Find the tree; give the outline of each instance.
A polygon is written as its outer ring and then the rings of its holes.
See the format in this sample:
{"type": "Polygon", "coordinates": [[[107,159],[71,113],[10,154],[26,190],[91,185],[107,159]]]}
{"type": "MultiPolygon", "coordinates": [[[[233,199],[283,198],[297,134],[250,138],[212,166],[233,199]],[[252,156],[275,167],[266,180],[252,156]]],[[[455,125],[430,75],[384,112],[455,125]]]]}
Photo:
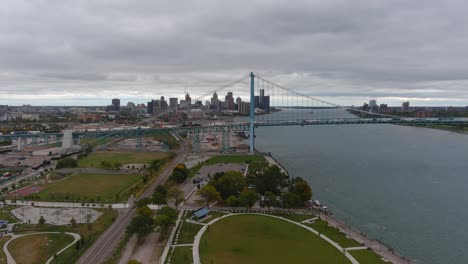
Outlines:
{"type": "Polygon", "coordinates": [[[131,260],[126,263],[128,264],[140,264],[142,263],[136,260],[131,260]]]}
{"type": "Polygon", "coordinates": [[[207,206],[213,202],[221,200],[221,198],[220,194],[214,187],[210,185],[206,185],[196,192],[204,199],[204,200],[207,206]]]}
{"type": "Polygon", "coordinates": [[[161,236],[160,240],[166,239],[165,238],[168,234],[171,226],[172,226],[176,223],[177,217],[177,211],[170,207],[167,206],[163,207],[159,210],[154,222],[155,226],[159,227],[161,236]]]}
{"type": "Polygon", "coordinates": [[[150,216],[142,214],[138,214],[133,218],[131,222],[127,228],[127,232],[130,234],[136,234],[140,237],[142,237],[152,232],[153,228],[154,221],[152,216],[150,216]]]}
{"type": "Polygon", "coordinates": [[[247,185],[246,181],[242,173],[237,171],[230,171],[218,178],[215,173],[213,180],[210,181],[210,184],[213,185],[220,194],[222,199],[224,200],[233,195],[238,196],[247,185]]]}
{"type": "Polygon", "coordinates": [[[257,202],[259,198],[258,194],[255,191],[245,188],[240,195],[239,200],[240,204],[249,208],[250,211],[251,209],[256,202],[257,202]]]}
{"type": "Polygon", "coordinates": [[[42,215],[39,220],[39,224],[42,225],[43,225],[47,222],[46,221],[42,215]]]}
{"type": "Polygon", "coordinates": [[[74,159],[70,157],[69,157],[62,159],[58,161],[56,167],[57,169],[64,168],[75,168],[79,165],[78,164],[77,160],[74,159]]]}
{"type": "Polygon", "coordinates": [[[158,185],[155,189],[155,190],[152,197],[153,203],[158,204],[158,205],[167,203],[167,189],[165,185],[158,185]]]}
{"type": "Polygon", "coordinates": [[[112,168],[112,164],[108,161],[107,160],[103,160],[100,164],[101,166],[108,169],[112,168]]]}
{"type": "Polygon", "coordinates": [[[188,170],[184,164],[178,164],[173,170],[172,174],[169,179],[174,181],[178,183],[182,183],[183,182],[187,179],[189,171],[188,170]]]}
{"type": "Polygon", "coordinates": [[[157,215],[155,219],[155,225],[160,228],[161,240],[164,239],[167,235],[169,231],[171,226],[175,224],[175,222],[171,221],[169,217],[167,215],[162,214],[158,215],[157,215]]]}
{"type": "Polygon", "coordinates": [[[163,214],[168,216],[171,220],[176,221],[178,216],[177,211],[175,209],[168,206],[163,206],[158,212],[158,214],[163,214]]]}
{"type": "Polygon", "coordinates": [[[287,185],[285,180],[287,177],[278,166],[274,165],[275,166],[269,166],[261,168],[256,171],[255,178],[255,187],[257,192],[261,194],[265,194],[267,192],[271,192],[277,195],[281,194],[280,189],[283,185],[287,185]]]}
{"type": "Polygon", "coordinates": [[[113,164],[113,168],[117,170],[121,168],[123,165],[124,164],[120,162],[116,162],[113,164]]]}
{"type": "Polygon", "coordinates": [[[70,223],[72,227],[76,227],[77,223],[75,219],[72,217],[72,220],[71,218],[70,223]]]}
{"type": "Polygon", "coordinates": [[[227,203],[225,204],[232,207],[236,207],[239,206],[239,201],[237,197],[233,195],[232,195],[228,197],[225,202],[227,203]]]}
{"type": "Polygon", "coordinates": [[[151,177],[152,176],[154,172],[159,170],[161,167],[163,162],[161,161],[163,160],[152,160],[148,168],[150,172],[151,177]]]}
{"type": "Polygon", "coordinates": [[[303,203],[299,195],[293,192],[286,192],[282,194],[281,198],[283,206],[289,210],[291,208],[295,208],[302,207],[303,203]]]}
{"type": "Polygon", "coordinates": [[[91,214],[87,214],[85,217],[87,224],[87,226],[88,230],[92,230],[92,224],[91,220],[92,216],[91,214]]]}
{"type": "Polygon", "coordinates": [[[154,215],[153,211],[146,205],[142,206],[137,209],[137,214],[147,216],[152,218],[154,215]]]}
{"type": "Polygon", "coordinates": [[[299,181],[296,180],[296,182],[294,186],[294,191],[300,198],[303,202],[305,202],[311,199],[312,195],[312,191],[308,183],[304,181],[303,180],[299,181]]]}
{"type": "Polygon", "coordinates": [[[277,200],[275,194],[274,194],[271,192],[266,192],[265,194],[265,198],[264,203],[267,207],[270,212],[270,208],[273,207],[277,206],[277,200]]]}
{"type": "Polygon", "coordinates": [[[143,198],[142,198],[136,201],[137,208],[138,207],[142,207],[147,205],[151,203],[152,199],[147,197],[143,198]]]}
{"type": "Polygon", "coordinates": [[[174,201],[175,203],[176,211],[179,204],[180,203],[185,200],[184,192],[178,188],[174,186],[169,189],[167,196],[169,199],[174,201]]]}

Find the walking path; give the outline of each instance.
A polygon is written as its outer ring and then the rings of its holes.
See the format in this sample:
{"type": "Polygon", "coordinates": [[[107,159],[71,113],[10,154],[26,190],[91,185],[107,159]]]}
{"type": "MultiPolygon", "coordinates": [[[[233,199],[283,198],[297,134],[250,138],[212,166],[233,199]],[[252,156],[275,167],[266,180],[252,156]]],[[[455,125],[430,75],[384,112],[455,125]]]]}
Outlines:
{"type": "Polygon", "coordinates": [[[171,249],[172,242],[174,238],[177,228],[185,211],[183,210],[181,210],[178,216],[178,218],[174,227],[173,228],[167,241],[166,247],[165,247],[162,255],[160,260],[160,264],[164,264],[169,252],[170,247],[171,249]]]}
{"type": "Polygon", "coordinates": [[[320,217],[324,220],[328,222],[328,224],[337,228],[344,233],[348,234],[351,239],[353,239],[367,247],[372,249],[373,251],[392,263],[397,264],[407,264],[412,262],[408,259],[399,255],[386,246],[380,242],[369,238],[365,236],[365,235],[330,216],[322,213],[320,213],[320,217]]]}
{"type": "MultiPolygon", "coordinates": [[[[18,238],[25,236],[40,234],[59,234],[62,232],[37,232],[35,233],[21,234],[17,235],[11,234],[11,239],[6,242],[3,247],[3,250],[6,256],[8,264],[16,264],[16,262],[13,257],[8,250],[8,246],[10,242],[18,238]]],[[[66,250],[78,241],[81,237],[80,235],[75,233],[65,232],[65,234],[73,236],[74,240],[73,242],[72,242],[57,253],[57,256],[66,250]]],[[[54,258],[54,256],[50,257],[46,263],[47,264],[48,264],[52,262],[54,258]]]]}

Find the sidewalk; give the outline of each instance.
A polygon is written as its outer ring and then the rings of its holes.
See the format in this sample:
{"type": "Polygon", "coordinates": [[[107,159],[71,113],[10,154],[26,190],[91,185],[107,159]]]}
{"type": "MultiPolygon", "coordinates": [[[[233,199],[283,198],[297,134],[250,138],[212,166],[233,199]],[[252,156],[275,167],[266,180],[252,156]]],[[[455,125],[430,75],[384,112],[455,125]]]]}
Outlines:
{"type": "Polygon", "coordinates": [[[329,215],[323,213],[319,213],[319,216],[324,220],[328,222],[328,224],[337,228],[342,232],[346,234],[351,238],[357,241],[365,246],[370,248],[376,253],[380,255],[387,260],[394,264],[406,264],[413,263],[408,259],[399,255],[380,242],[379,241],[370,239],[360,232],[350,227],[329,215]]]}

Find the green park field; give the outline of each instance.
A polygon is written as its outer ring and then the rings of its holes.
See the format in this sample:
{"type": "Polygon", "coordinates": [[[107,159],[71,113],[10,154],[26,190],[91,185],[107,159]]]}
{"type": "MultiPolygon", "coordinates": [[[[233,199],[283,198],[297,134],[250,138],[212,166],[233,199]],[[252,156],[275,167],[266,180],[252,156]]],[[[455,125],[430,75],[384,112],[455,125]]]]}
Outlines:
{"type": "Polygon", "coordinates": [[[93,167],[98,168],[105,168],[101,166],[101,162],[106,161],[112,164],[117,163],[125,164],[140,163],[149,163],[154,160],[157,160],[165,158],[169,156],[169,153],[157,152],[126,152],[102,151],[98,151],[90,154],[86,157],[78,160],[78,167],[83,168],[89,168],[93,167]]]}
{"type": "Polygon", "coordinates": [[[200,254],[202,263],[223,263],[227,264],[242,263],[267,263],[271,264],[280,263],[350,263],[348,259],[344,257],[343,253],[339,251],[323,239],[312,233],[298,226],[282,220],[265,216],[253,215],[238,215],[225,218],[217,222],[210,226],[203,236],[200,243],[200,254]]]}
{"type": "Polygon", "coordinates": [[[62,180],[38,186],[45,188],[36,195],[42,200],[69,200],[88,201],[92,199],[95,202],[110,202],[116,200],[124,200],[128,198],[129,194],[126,190],[136,183],[142,178],[138,175],[118,174],[78,174],[66,178],[62,180]],[[116,199],[116,195],[119,195],[118,199],[116,199]]]}
{"type": "Polygon", "coordinates": [[[73,237],[65,234],[58,233],[56,234],[38,234],[30,235],[18,238],[12,241],[8,246],[9,251],[17,263],[45,263],[49,258],[72,242],[73,242],[73,237]]]}

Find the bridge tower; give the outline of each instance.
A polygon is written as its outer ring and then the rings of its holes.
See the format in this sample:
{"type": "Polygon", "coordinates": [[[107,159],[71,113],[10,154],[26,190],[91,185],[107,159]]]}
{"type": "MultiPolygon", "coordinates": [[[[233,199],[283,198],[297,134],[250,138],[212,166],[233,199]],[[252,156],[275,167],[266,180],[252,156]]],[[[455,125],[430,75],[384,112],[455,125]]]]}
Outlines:
{"type": "Polygon", "coordinates": [[[228,127],[224,127],[222,133],[222,152],[224,153],[228,153],[230,150],[230,129],[228,127]]]}
{"type": "Polygon", "coordinates": [[[192,129],[191,128],[192,144],[192,152],[197,153],[199,153],[201,151],[200,142],[200,130],[196,128],[192,129]]]}
{"type": "Polygon", "coordinates": [[[251,71],[250,78],[251,82],[250,93],[250,139],[250,154],[254,154],[255,142],[254,124],[255,118],[255,75],[251,71]]]}

